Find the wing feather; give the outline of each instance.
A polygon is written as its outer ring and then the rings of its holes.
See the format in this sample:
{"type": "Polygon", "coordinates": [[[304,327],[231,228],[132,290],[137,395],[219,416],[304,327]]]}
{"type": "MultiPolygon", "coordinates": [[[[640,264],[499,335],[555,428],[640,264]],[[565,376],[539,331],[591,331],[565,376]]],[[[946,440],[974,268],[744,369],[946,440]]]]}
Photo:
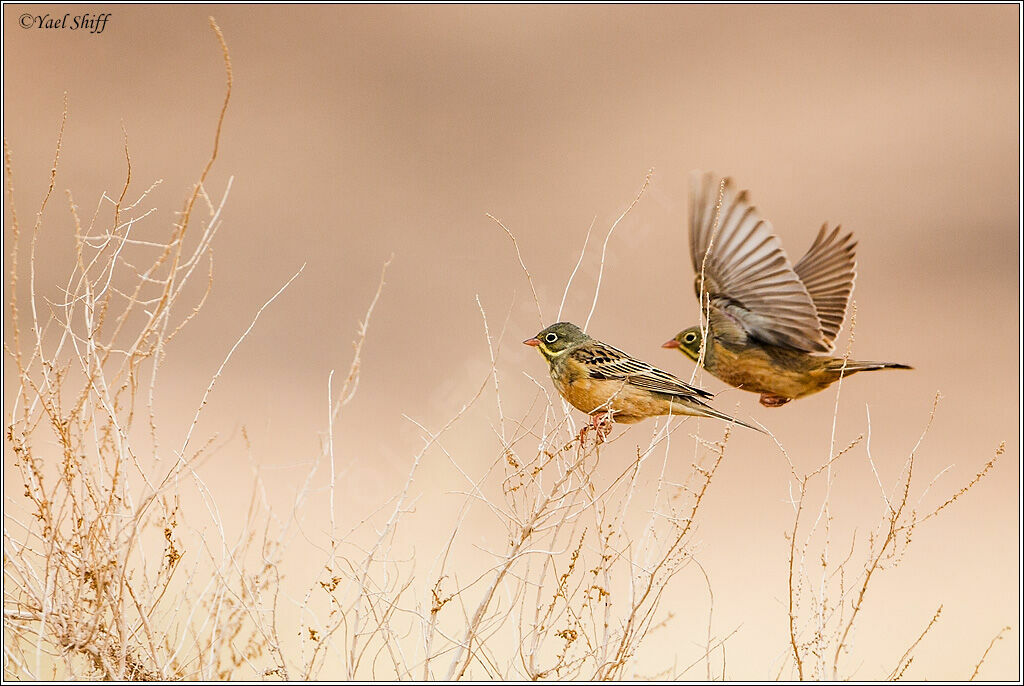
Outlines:
{"type": "MultiPolygon", "coordinates": [[[[769,343],[786,346],[809,352],[823,352],[831,349],[812,295],[792,266],[771,226],[750,202],[746,191],[737,191],[729,178],[720,180],[706,174],[694,177],[691,187],[690,241],[692,262],[697,275],[695,286],[700,297],[702,268],[704,285],[712,307],[727,317],[716,319],[726,327],[715,332],[741,342],[750,336],[769,343]]],[[[833,264],[828,255],[815,253],[811,272],[824,289],[830,284],[828,278],[833,264]]],[[[836,294],[822,290],[822,297],[829,308],[830,326],[835,316],[836,294]]]]}
{"type": "Polygon", "coordinates": [[[817,310],[825,340],[832,347],[845,318],[856,275],[855,243],[852,232],[840,237],[841,227],[837,225],[830,233],[825,223],[809,250],[797,263],[794,270],[808,291],[817,310]]]}
{"type": "Polygon", "coordinates": [[[670,374],[641,361],[610,345],[592,339],[586,346],[582,346],[570,353],[574,359],[584,364],[591,378],[623,381],[639,388],[666,394],[690,398],[712,398],[713,394],[683,381],[670,374]]]}

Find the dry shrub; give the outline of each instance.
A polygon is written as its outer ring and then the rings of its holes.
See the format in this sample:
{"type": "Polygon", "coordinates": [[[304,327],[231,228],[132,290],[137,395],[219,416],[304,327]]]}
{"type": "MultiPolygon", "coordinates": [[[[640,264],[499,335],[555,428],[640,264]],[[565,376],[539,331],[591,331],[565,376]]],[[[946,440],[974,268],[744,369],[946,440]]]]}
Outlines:
{"type": "Polygon", "coordinates": [[[232,676],[239,665],[260,656],[267,642],[253,635],[245,613],[268,586],[268,568],[246,569],[238,563],[252,538],[231,539],[224,529],[215,502],[195,469],[216,448],[216,436],[199,442],[193,432],[221,371],[212,378],[186,432],[173,444],[160,443],[154,398],[169,345],[203,306],[212,280],[212,244],[228,189],[215,204],[204,186],[215,159],[232,83],[231,64],[221,32],[211,18],[211,26],[224,51],[227,86],[210,157],[165,241],[138,239],[154,218],[144,205],[152,186],[130,202],[131,162],[126,135],[124,184],[116,200],[104,194],[92,216],[83,218],[69,191],[68,204],[74,231],[74,264],[56,302],[38,295],[35,276],[41,232],[56,183],[64,126],[62,122],[49,186],[29,235],[24,237],[15,206],[13,162],[5,140],[5,168],[12,221],[10,336],[4,345],[17,370],[18,384],[5,433],[23,484],[21,503],[5,495],[4,560],[5,676],[28,678],[62,677],[141,680],[232,676]],[[180,503],[191,494],[207,505],[204,512],[184,512],[180,503]],[[25,238],[29,241],[27,294],[20,280],[25,238]],[[204,289],[187,288],[198,280],[204,289]]]}
{"type": "MultiPolygon", "coordinates": [[[[777,446],[786,458],[791,472],[790,499],[794,512],[792,528],[785,534],[788,545],[787,594],[789,649],[774,677],[823,680],[853,679],[855,674],[843,668],[850,660],[845,659],[854,649],[851,639],[873,583],[884,570],[894,570],[905,557],[917,527],[932,519],[960,498],[989,473],[1006,447],[1001,442],[993,455],[969,482],[954,491],[936,505],[924,506],[927,495],[948,467],[936,474],[914,498],[915,468],[920,448],[934,420],[941,396],[936,394],[923,431],[903,463],[894,484],[887,488],[880,476],[871,453],[871,419],[868,411],[866,435],[862,434],[838,451],[835,446],[835,423],[838,417],[842,378],[837,386],[829,459],[814,469],[801,474],[781,445],[777,446]],[[839,461],[853,459],[854,449],[863,444],[866,459],[875,478],[881,510],[876,524],[869,529],[865,541],[852,534],[848,543],[836,545],[831,500],[835,477],[832,466],[839,461]]],[[[892,669],[868,678],[897,680],[903,677],[914,661],[914,651],[939,620],[943,609],[941,603],[915,638],[906,637],[907,647],[902,653],[882,658],[892,660],[892,669]]],[[[857,309],[854,305],[851,328],[855,328],[857,309]]],[[[904,640],[904,636],[893,636],[894,641],[904,640]]],[[[844,358],[850,359],[849,345],[844,358]]]]}

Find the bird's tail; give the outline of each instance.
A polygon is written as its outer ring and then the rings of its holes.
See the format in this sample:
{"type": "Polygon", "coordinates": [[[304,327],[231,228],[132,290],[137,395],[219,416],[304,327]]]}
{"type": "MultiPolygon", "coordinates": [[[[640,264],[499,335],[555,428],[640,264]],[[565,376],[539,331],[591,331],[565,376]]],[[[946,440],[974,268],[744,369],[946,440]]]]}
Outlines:
{"type": "MultiPolygon", "coordinates": [[[[845,374],[851,374],[856,372],[886,369],[913,369],[912,366],[900,363],[888,362],[866,361],[848,360],[846,363],[845,374]]],[[[840,372],[843,368],[843,359],[835,359],[829,365],[830,371],[840,372]]]]}
{"type": "Polygon", "coordinates": [[[674,398],[673,406],[674,414],[679,414],[691,416],[706,417],[719,419],[732,424],[736,424],[762,433],[768,433],[758,427],[740,420],[717,410],[695,399],[683,398],[674,398]]]}

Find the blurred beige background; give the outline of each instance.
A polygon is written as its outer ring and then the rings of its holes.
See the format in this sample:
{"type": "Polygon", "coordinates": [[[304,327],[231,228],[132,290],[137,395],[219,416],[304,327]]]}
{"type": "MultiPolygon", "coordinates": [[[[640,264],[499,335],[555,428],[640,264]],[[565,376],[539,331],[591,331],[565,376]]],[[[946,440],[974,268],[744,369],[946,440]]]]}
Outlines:
{"type": "MultiPolygon", "coordinates": [[[[883,665],[894,661],[943,602],[943,617],[920,647],[910,678],[966,678],[999,626],[1014,628],[992,651],[980,677],[1018,679],[1019,538],[1019,6],[646,7],[374,7],[32,6],[32,13],[113,13],[103,34],[19,28],[20,5],[4,6],[4,135],[12,151],[19,216],[32,217],[46,185],[65,90],[70,113],[57,187],[88,208],[123,183],[122,120],[129,134],[136,194],[159,177],[165,181],[151,198],[160,215],[147,229],[163,232],[206,160],[224,84],[219,49],[205,21],[215,14],[231,49],[236,83],[210,188],[215,196],[235,177],[215,251],[215,284],[207,307],[170,350],[160,403],[170,434],[192,413],[208,379],[259,306],[305,262],[306,271],[262,317],[220,381],[200,429],[228,434],[246,425],[257,463],[281,468],[311,459],[326,421],[327,374],[348,370],[353,334],[375,290],[382,263],[395,254],[365,347],[360,389],[337,427],[345,442],[337,458],[350,486],[346,510],[367,511],[398,486],[422,440],[403,412],[436,430],[477,390],[490,365],[475,296],[486,308],[493,333],[512,311],[499,360],[505,414],[523,414],[535,393],[523,371],[548,384],[543,359],[518,343],[542,327],[508,237],[484,214],[493,213],[515,233],[550,324],[592,219],[595,233],[567,301],[564,318],[585,321],[596,280],[600,241],[654,168],[651,186],[612,236],[592,334],[688,378],[692,364],[658,345],[698,318],[686,241],[688,172],[701,168],[731,175],[754,196],[794,259],[803,253],[823,221],[840,222],[859,239],[855,357],[910,362],[917,370],[856,376],[843,386],[837,430],[840,445],[864,431],[870,407],[873,457],[891,483],[924,426],[936,391],[944,396],[917,463],[928,476],[954,464],[933,488],[932,503],[971,478],[1003,439],[1008,450],[994,472],[933,526],[922,527],[903,563],[880,580],[863,620],[859,646],[883,665]]],[[[729,644],[729,677],[764,678],[786,646],[784,594],[788,469],[755,435],[737,435],[703,513],[701,559],[714,583],[716,623],[742,627],[729,644]]],[[[716,404],[770,425],[798,465],[809,469],[827,455],[835,393],[827,392],[769,411],[753,395],[727,389],[716,404]]],[[[877,490],[862,455],[839,467],[836,508],[851,528],[870,529],[880,509],[877,490]]],[[[490,464],[496,413],[492,398],[475,407],[448,447],[470,471],[490,464]]],[[[48,294],[71,265],[71,226],[62,194],[51,209],[39,282],[48,294]]],[[[450,518],[452,467],[433,452],[417,485],[422,512],[450,518]]],[[[248,498],[236,486],[246,458],[236,441],[203,468],[228,505],[248,498]]],[[[650,435],[641,425],[617,445],[624,455],[650,435]]],[[[664,648],[692,657],[698,646],[668,642],[664,648]]],[[[5,412],[10,402],[11,374],[5,358],[5,412]]]]}

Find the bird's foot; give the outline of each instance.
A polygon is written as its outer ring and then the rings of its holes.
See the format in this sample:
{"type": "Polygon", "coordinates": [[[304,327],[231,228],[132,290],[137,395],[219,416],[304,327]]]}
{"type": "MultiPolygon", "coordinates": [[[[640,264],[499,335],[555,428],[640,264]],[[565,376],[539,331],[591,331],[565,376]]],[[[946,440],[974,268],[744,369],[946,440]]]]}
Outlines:
{"type": "Polygon", "coordinates": [[[597,437],[597,444],[603,443],[611,433],[613,425],[613,417],[612,412],[603,412],[591,416],[591,421],[589,427],[595,430],[597,437]]]}
{"type": "Polygon", "coordinates": [[[611,432],[613,424],[612,412],[602,412],[591,416],[589,422],[580,429],[577,439],[582,444],[588,432],[595,431],[596,435],[596,444],[599,445],[605,441],[611,432]]]}
{"type": "Polygon", "coordinates": [[[766,407],[779,407],[791,401],[792,398],[771,394],[762,394],[760,397],[760,403],[766,407]]]}

